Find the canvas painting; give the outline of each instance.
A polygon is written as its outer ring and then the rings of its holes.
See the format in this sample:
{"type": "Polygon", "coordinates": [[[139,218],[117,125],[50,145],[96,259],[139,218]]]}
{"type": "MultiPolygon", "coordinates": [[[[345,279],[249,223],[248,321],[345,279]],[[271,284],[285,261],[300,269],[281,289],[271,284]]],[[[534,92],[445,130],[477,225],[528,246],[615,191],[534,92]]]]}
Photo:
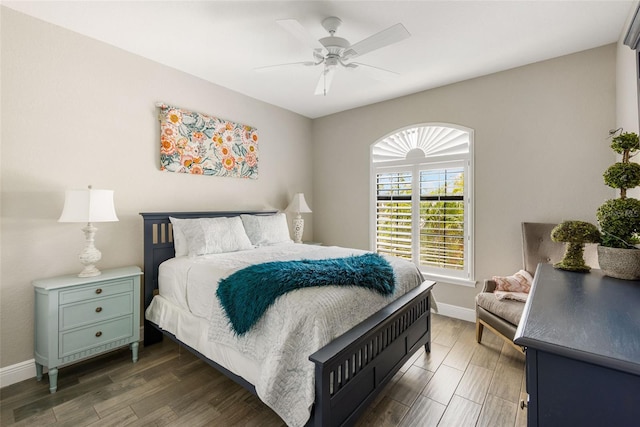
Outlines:
{"type": "Polygon", "coordinates": [[[164,171],[181,173],[257,179],[258,175],[258,133],[256,128],[250,126],[187,110],[162,104],[160,108],[160,137],[161,141],[160,154],[160,168],[164,171]]]}

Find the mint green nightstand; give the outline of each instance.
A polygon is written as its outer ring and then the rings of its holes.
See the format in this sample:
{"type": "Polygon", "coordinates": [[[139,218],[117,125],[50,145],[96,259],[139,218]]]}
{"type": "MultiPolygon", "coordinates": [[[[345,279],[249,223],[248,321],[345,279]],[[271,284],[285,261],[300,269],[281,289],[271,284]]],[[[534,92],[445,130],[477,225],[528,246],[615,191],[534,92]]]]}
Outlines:
{"type": "Polygon", "coordinates": [[[38,382],[42,379],[44,365],[49,369],[49,387],[51,394],[57,390],[58,366],[77,362],[126,345],[131,345],[133,363],[138,360],[138,342],[140,338],[140,268],[133,266],[101,271],[100,275],[86,278],[70,275],[32,281],[35,292],[35,362],[38,382]]]}

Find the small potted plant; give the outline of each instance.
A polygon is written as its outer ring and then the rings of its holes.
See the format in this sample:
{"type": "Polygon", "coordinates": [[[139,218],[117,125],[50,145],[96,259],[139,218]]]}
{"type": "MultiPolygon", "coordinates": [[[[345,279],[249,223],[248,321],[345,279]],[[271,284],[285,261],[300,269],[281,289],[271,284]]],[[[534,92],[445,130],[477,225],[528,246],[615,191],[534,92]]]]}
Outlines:
{"type": "Polygon", "coordinates": [[[565,254],[562,260],[554,265],[554,267],[568,271],[581,272],[590,272],[590,266],[585,263],[583,255],[584,251],[584,245],[587,243],[600,243],[600,234],[596,226],[588,222],[572,220],[574,221],[564,221],[552,230],[551,237],[553,241],[566,243],[565,254]]]}
{"type": "Polygon", "coordinates": [[[622,155],[622,160],[616,163],[607,169],[603,176],[606,185],[620,190],[620,197],[608,200],[599,207],[596,214],[601,233],[601,244],[598,248],[598,260],[601,268],[606,275],[622,279],[633,280],[640,279],[640,250],[635,245],[640,243],[639,235],[640,231],[640,200],[627,196],[627,190],[640,186],[640,164],[630,161],[633,154],[640,149],[638,134],[631,132],[622,132],[613,137],[611,147],[615,152],[622,155]]]}

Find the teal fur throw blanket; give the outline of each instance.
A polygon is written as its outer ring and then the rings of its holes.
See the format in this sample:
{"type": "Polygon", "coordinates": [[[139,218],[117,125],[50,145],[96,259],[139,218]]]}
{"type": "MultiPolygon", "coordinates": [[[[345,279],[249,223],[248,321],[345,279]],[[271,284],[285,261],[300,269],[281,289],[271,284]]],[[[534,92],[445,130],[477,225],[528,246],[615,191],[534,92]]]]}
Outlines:
{"type": "Polygon", "coordinates": [[[383,295],[393,294],[395,287],[394,270],[382,256],[372,253],[364,255],[330,259],[268,262],[251,266],[235,272],[226,278],[221,279],[216,293],[236,335],[244,335],[260,318],[279,296],[296,289],[318,286],[358,286],[371,289],[383,295]]]}

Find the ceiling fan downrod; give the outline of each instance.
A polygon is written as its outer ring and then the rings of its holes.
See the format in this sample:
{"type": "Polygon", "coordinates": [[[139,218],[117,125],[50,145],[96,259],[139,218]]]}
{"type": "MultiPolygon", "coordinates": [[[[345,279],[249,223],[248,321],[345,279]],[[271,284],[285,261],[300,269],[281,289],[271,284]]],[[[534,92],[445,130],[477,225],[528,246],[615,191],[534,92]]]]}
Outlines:
{"type": "Polygon", "coordinates": [[[335,36],[336,31],[343,21],[336,17],[327,17],[322,22],[322,26],[331,34],[327,37],[322,38],[318,41],[328,50],[327,58],[334,54],[338,59],[342,54],[343,52],[351,46],[347,39],[335,36]]]}

